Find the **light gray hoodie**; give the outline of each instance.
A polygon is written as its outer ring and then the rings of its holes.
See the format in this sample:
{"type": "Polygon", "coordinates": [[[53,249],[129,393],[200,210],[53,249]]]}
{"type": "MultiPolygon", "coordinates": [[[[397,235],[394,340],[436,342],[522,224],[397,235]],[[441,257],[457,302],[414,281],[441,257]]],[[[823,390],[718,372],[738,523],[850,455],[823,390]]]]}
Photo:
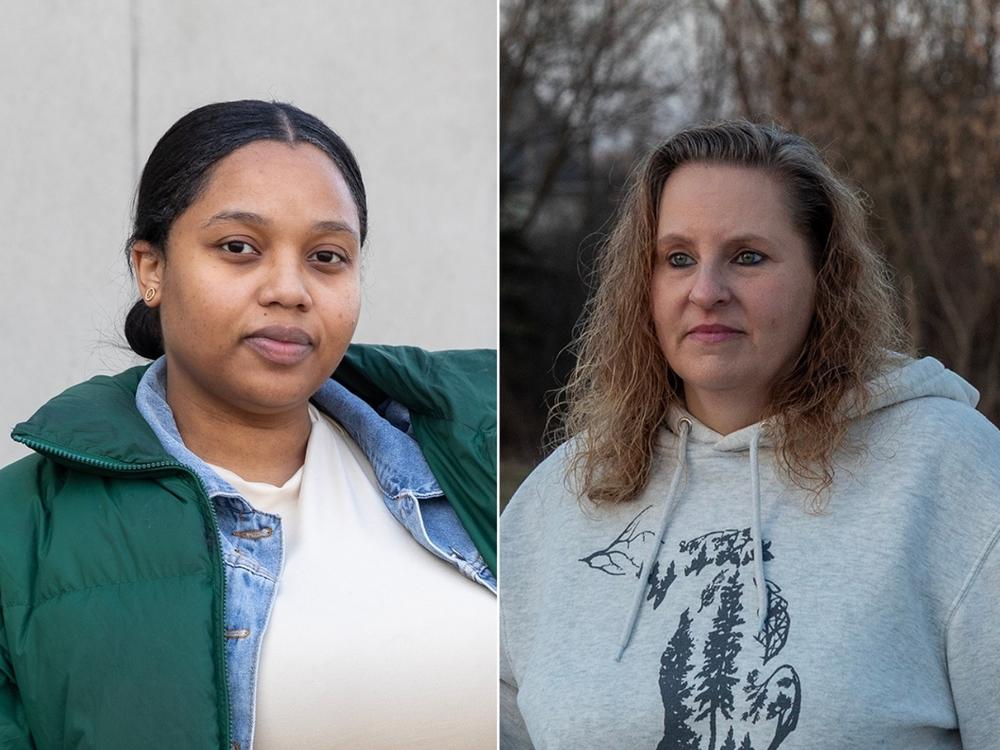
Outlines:
{"type": "Polygon", "coordinates": [[[569,446],[563,446],[539,466],[516,493],[500,522],[501,646],[501,748],[766,750],[878,748],[1000,750],[1000,432],[974,410],[977,391],[934,359],[910,360],[877,381],[873,402],[851,424],[850,439],[868,446],[864,452],[839,454],[827,509],[819,515],[806,511],[807,495],[779,477],[766,431],[759,423],[723,437],[676,408],[662,431],[649,484],[634,502],[599,509],[580,500],[564,474],[569,446]]]}

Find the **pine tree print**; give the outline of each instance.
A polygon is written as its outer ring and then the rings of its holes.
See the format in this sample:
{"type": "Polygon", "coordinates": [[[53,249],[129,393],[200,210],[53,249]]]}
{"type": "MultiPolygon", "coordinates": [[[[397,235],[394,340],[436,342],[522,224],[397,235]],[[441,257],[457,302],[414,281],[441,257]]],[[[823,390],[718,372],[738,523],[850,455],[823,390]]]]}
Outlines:
{"type": "MultiPolygon", "coordinates": [[[[660,658],[659,683],[664,710],[664,735],[656,750],[756,750],[746,724],[753,725],[759,750],[777,750],[796,728],[801,705],[801,687],[797,673],[789,663],[778,667],[765,678],[756,667],[741,677],[737,675],[737,658],[744,647],[751,648],[758,665],[773,665],[788,643],[791,621],[790,605],[778,584],[767,578],[768,610],[760,633],[742,618],[744,593],[755,594],[756,579],[750,569],[755,553],[751,528],[726,528],[683,539],[674,550],[680,555],[672,558],[666,553],[645,571],[640,553],[655,532],[646,528],[651,505],[639,511],[607,546],[578,559],[591,568],[616,577],[645,579],[645,600],[653,610],[675,612],[686,606],[674,632],[660,658]],[[738,694],[741,716],[733,723],[738,694]],[[709,633],[704,632],[713,613],[709,633]]],[[[765,564],[774,559],[769,539],[760,540],[765,564]]]]}
{"type": "Polygon", "coordinates": [[[690,660],[694,646],[690,630],[691,623],[690,612],[687,608],[680,616],[678,626],[662,655],[659,677],[659,683],[664,709],[664,736],[656,750],[698,750],[700,737],[693,731],[688,723],[693,711],[686,703],[693,689],[687,682],[687,673],[693,669],[690,660]]]}
{"type": "Polygon", "coordinates": [[[700,712],[695,719],[700,720],[708,716],[710,723],[710,738],[708,750],[716,750],[718,714],[731,719],[734,706],[733,688],[739,681],[735,660],[741,649],[742,632],[736,628],[746,622],[738,614],[744,609],[740,600],[743,587],[737,575],[733,574],[719,595],[719,608],[713,622],[713,629],[707,637],[703,651],[704,665],[696,676],[700,681],[698,686],[700,691],[695,697],[700,712]]]}
{"type": "MultiPolygon", "coordinates": [[[[684,570],[685,574],[698,573],[710,564],[716,567],[740,567],[746,565],[753,560],[752,536],[748,527],[744,529],[728,529],[709,533],[680,543],[679,551],[692,557],[691,561],[684,570]]],[[[765,562],[773,558],[769,550],[770,542],[765,541],[763,546],[765,562]]]]}
{"type": "Polygon", "coordinates": [[[675,565],[672,560],[663,576],[659,576],[659,560],[653,564],[648,578],[649,588],[646,597],[647,601],[654,600],[653,607],[655,610],[663,601],[666,593],[670,586],[676,578],[675,565]]]}
{"type": "Polygon", "coordinates": [[[726,582],[731,574],[725,569],[718,572],[712,579],[708,585],[703,588],[701,595],[701,602],[698,611],[700,612],[714,603],[715,597],[718,591],[726,582]]]}

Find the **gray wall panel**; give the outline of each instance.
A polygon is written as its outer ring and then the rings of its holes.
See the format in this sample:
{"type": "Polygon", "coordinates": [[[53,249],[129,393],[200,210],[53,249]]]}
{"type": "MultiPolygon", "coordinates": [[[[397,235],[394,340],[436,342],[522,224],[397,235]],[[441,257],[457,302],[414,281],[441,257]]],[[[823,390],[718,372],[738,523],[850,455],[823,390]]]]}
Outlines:
{"type": "MultiPolygon", "coordinates": [[[[0,406],[0,428],[6,432],[49,397],[84,377],[127,360],[112,344],[119,314],[118,293],[125,274],[122,258],[132,186],[130,147],[129,6],[127,0],[101,2],[99,15],[90,4],[66,2],[6,2],[0,20],[0,94],[4,112],[0,122],[0,203],[4,233],[3,262],[0,266],[0,316],[3,323],[3,354],[0,365],[3,396],[0,406]]],[[[0,443],[0,465],[26,452],[5,438],[0,443]]]]}

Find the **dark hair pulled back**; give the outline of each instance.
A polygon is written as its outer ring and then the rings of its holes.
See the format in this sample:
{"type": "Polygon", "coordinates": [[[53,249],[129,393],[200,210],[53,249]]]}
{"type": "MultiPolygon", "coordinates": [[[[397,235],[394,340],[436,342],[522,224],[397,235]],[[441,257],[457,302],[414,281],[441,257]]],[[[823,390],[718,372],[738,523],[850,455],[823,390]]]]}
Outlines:
{"type": "MultiPolygon", "coordinates": [[[[194,110],[177,121],[159,140],[145,164],[136,195],[132,232],[125,252],[130,260],[134,242],[146,241],[165,254],[168,234],[174,222],[194,201],[206,185],[215,164],[239,148],[256,141],[271,140],[290,144],[307,143],[316,146],[327,154],[342,174],[352,195],[359,217],[360,240],[363,245],[367,231],[367,209],[365,189],[359,167],[348,145],[319,119],[287,103],[256,100],[243,100],[210,104],[194,110]]],[[[164,351],[158,308],[149,308],[141,298],[133,306],[126,317],[124,331],[129,347],[142,357],[154,359],[162,355],[164,351]]]]}

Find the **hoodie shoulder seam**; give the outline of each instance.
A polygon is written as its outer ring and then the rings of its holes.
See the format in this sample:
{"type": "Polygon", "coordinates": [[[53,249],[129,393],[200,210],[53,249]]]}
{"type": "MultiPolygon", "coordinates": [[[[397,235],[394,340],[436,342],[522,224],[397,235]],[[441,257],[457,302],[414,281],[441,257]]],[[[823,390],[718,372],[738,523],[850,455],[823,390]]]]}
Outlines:
{"type": "Polygon", "coordinates": [[[984,567],[986,562],[1000,541],[1000,522],[994,528],[983,550],[977,558],[972,568],[966,577],[947,615],[943,633],[945,658],[947,658],[947,649],[951,626],[967,596],[977,581],[980,573],[984,567]]]}

